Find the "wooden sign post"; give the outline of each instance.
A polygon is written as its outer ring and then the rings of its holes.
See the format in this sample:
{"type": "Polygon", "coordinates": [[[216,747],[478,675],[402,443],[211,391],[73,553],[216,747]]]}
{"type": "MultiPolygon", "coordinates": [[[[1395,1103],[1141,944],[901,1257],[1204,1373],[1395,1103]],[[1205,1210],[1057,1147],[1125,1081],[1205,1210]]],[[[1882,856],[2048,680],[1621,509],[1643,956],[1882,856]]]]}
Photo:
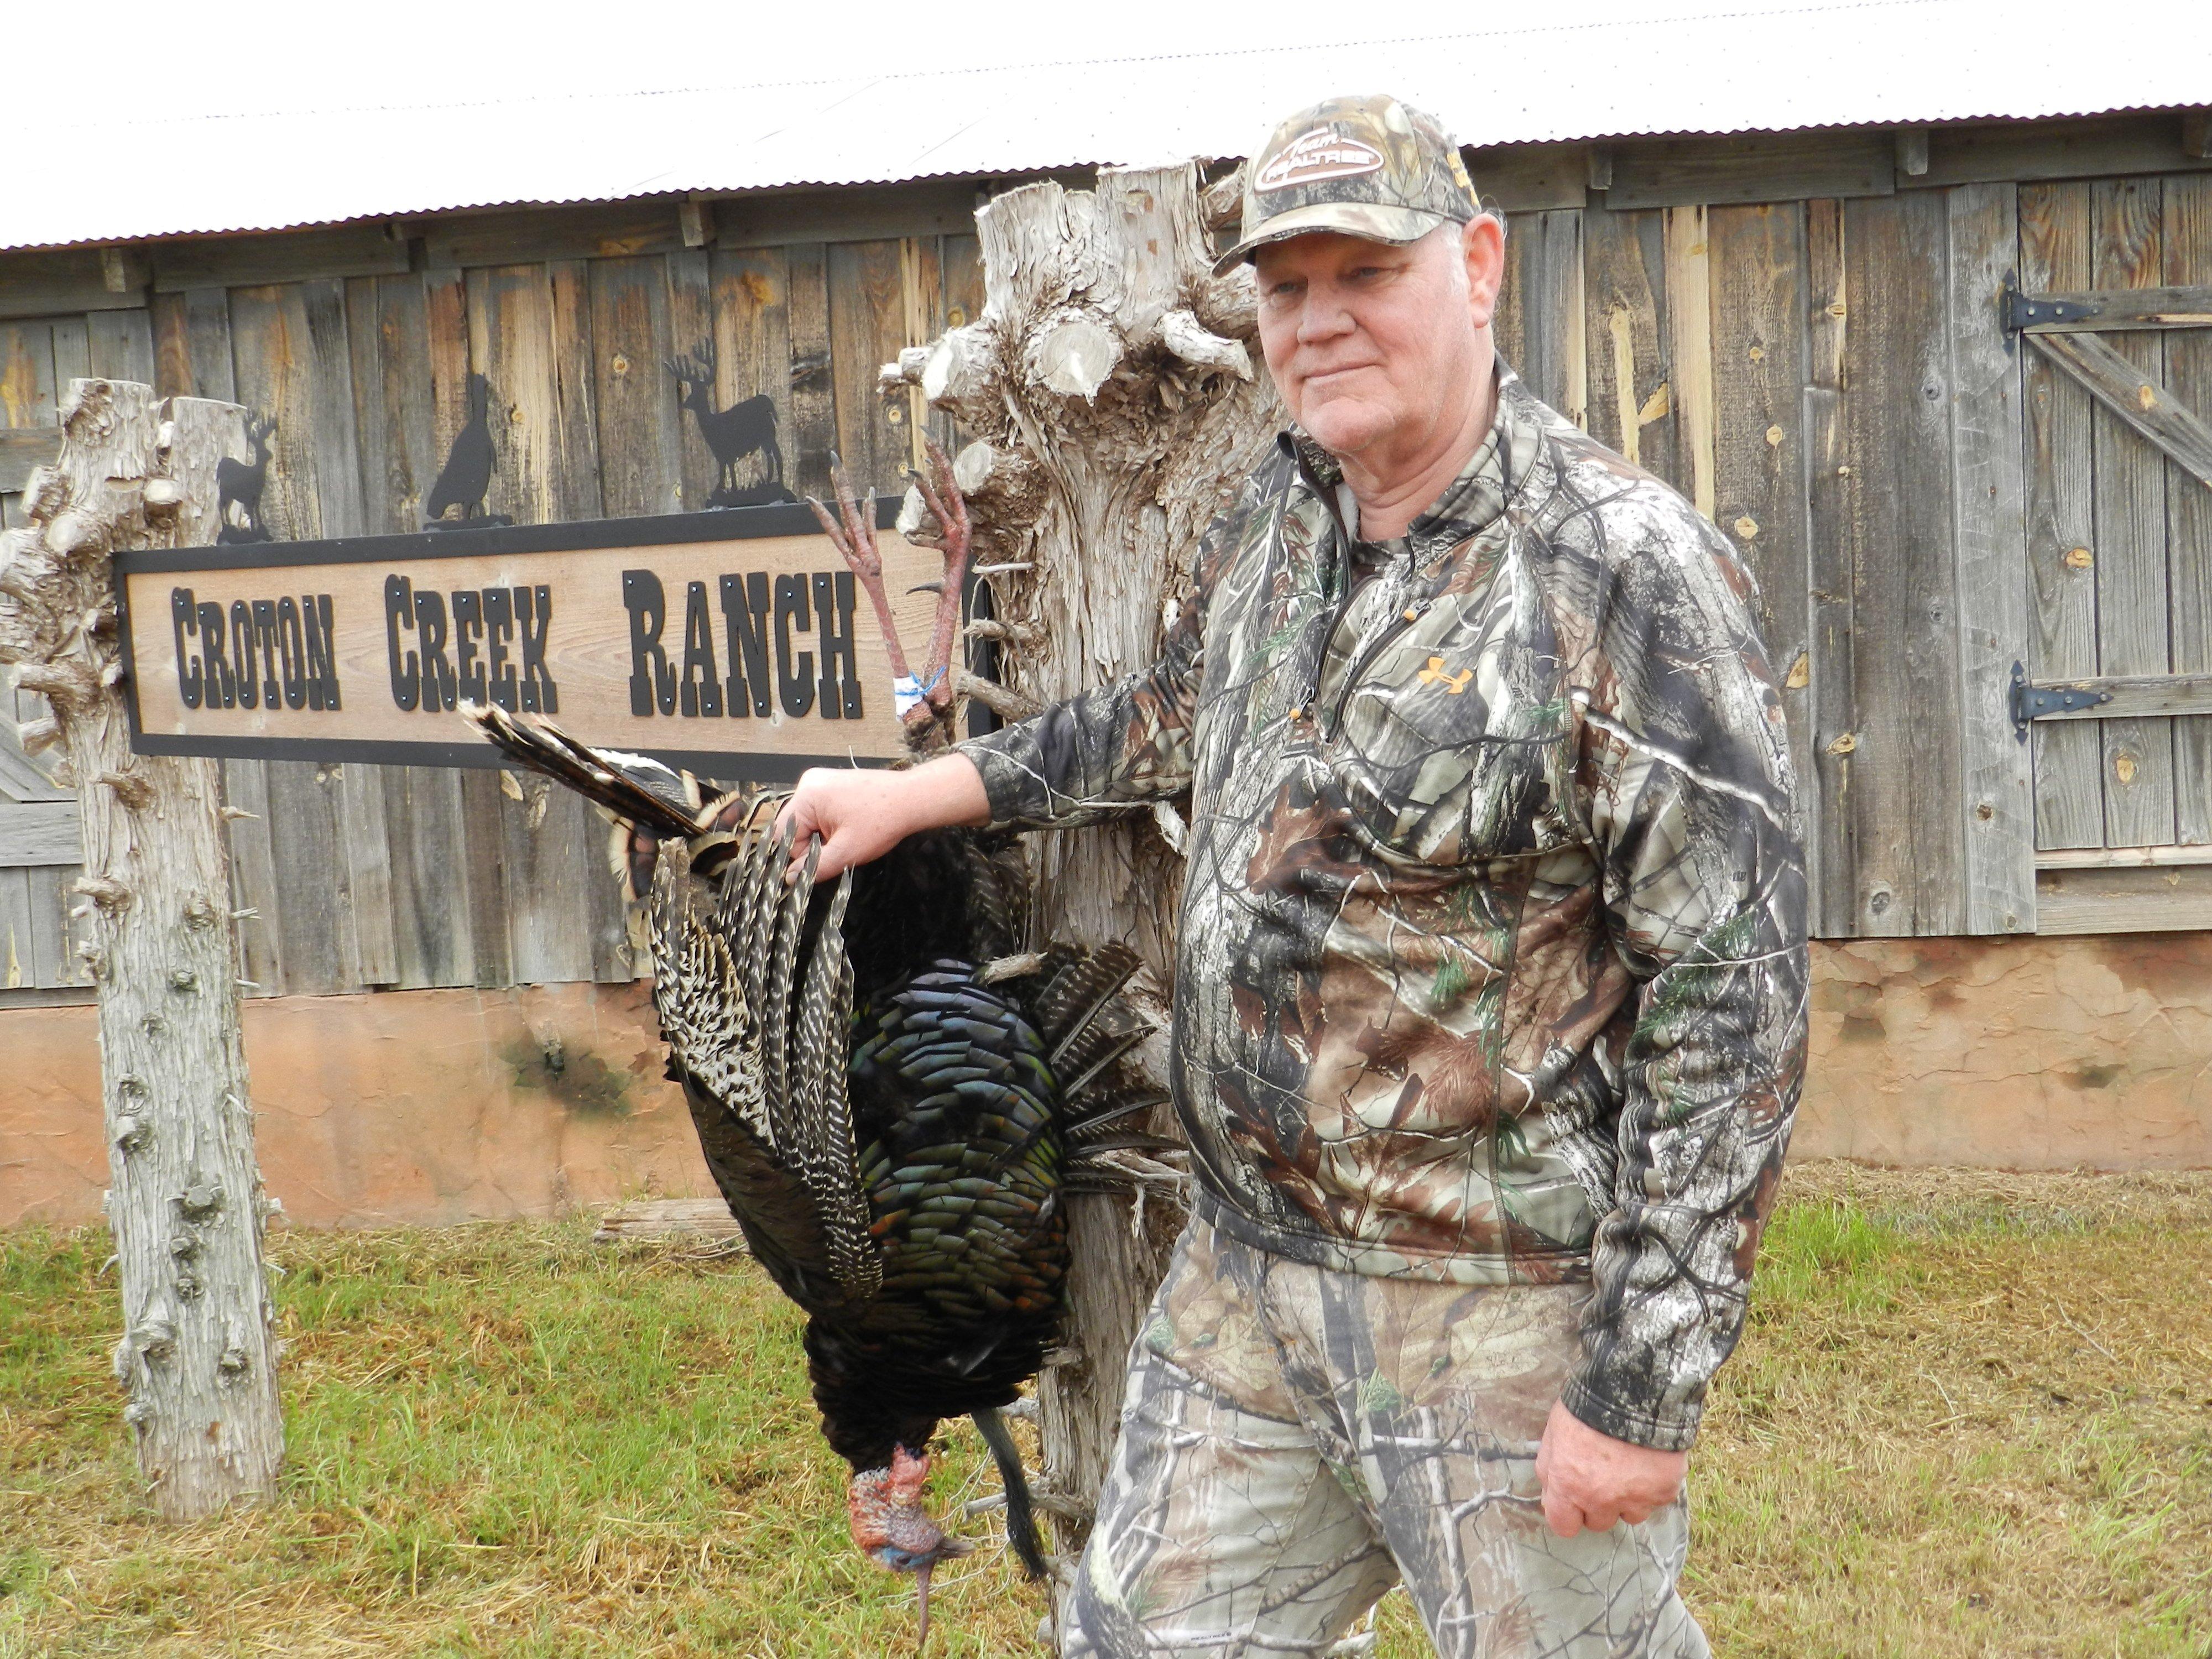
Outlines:
{"type": "MultiPolygon", "coordinates": [[[[469,766],[498,765],[499,753],[464,727],[456,711],[470,702],[552,718],[586,743],[656,757],[718,781],[784,781],[808,765],[884,763],[906,755],[880,630],[842,559],[804,508],[783,506],[672,516],[320,541],[125,551],[117,560],[134,749],[143,754],[469,766]]],[[[899,623],[917,637],[928,628],[940,560],[890,532],[895,500],[878,503],[878,544],[899,623]]]]}
{"type": "Polygon", "coordinates": [[[112,1357],[149,1492],[163,1516],[185,1520],[273,1492],[284,1445],[275,1370],[277,1350],[261,1250],[266,1207],[258,1174],[239,1011],[237,933],[224,847],[219,769],[211,762],[133,753],[124,702],[110,554],[172,553],[178,544],[212,539],[219,521],[218,465],[247,452],[242,409],[185,398],[160,403],[143,384],[79,379],[69,391],[58,465],[34,471],[24,497],[29,526],[0,538],[0,662],[17,663],[17,684],[46,696],[54,714],[24,727],[26,750],[60,744],[80,794],[84,875],[79,885],[94,918],[84,954],[97,992],[105,1119],[112,1181],[107,1211],[119,1267],[125,1328],[112,1357]]]}

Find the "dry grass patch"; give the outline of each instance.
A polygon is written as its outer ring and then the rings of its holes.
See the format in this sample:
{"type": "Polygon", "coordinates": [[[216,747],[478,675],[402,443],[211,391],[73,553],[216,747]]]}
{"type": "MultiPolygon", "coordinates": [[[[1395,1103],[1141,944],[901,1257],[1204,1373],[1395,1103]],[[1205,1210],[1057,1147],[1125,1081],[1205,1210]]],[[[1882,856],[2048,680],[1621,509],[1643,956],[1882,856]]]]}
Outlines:
{"type": "MultiPolygon", "coordinates": [[[[849,1656],[908,1650],[913,1626],[904,1588],[856,1557],[842,1524],[842,1470],[816,1433],[798,1350],[799,1318],[749,1264],[662,1245],[590,1246],[583,1224],[366,1236],[281,1235],[290,1458],[280,1504],[184,1530],[159,1528],[140,1500],[102,1357],[117,1316],[101,1236],[15,1237],[0,1247],[0,1655],[849,1656]]],[[[2212,1179],[1882,1173],[1816,1165],[1792,1172],[1767,1243],[1753,1328],[1719,1386],[1694,1470],[1698,1519],[1688,1592],[1723,1656],[2207,1656],[2212,1632],[2212,1179]]],[[[1000,1550],[983,1550],[939,1579],[942,1655],[1024,1654],[1043,1603],[1000,1550]]],[[[963,1427],[940,1470],[939,1506],[994,1490],[979,1443],[963,1427]]],[[[1386,1602],[1377,1659],[1413,1659],[1426,1651],[1401,1596],[1386,1602]]]]}

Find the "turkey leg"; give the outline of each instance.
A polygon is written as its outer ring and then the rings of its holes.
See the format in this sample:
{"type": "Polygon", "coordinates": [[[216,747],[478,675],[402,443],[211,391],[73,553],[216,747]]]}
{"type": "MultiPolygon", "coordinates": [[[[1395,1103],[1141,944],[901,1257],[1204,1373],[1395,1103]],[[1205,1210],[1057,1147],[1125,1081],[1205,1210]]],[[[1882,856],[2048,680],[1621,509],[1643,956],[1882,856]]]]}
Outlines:
{"type": "Polygon", "coordinates": [[[891,611],[871,515],[854,493],[841,459],[833,453],[831,472],[837,513],[811,495],[806,501],[822,528],[851,568],[875,610],[901,706],[898,712],[909,746],[923,753],[948,741],[955,703],[950,663],[959,640],[963,592],[969,560],[970,525],[964,500],[955,483],[951,461],[933,439],[927,441],[931,474],[909,473],[934,520],[934,532],[910,537],[915,544],[939,550],[945,562],[937,607],[921,677],[911,670],[891,611]]]}

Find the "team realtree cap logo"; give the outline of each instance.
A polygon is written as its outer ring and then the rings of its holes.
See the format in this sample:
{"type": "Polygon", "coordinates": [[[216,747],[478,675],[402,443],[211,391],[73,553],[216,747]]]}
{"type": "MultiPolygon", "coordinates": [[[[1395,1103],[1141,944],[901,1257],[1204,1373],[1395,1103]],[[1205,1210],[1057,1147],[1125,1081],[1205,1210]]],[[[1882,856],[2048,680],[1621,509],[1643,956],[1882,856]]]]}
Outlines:
{"type": "Polygon", "coordinates": [[[1261,168],[1255,187],[1257,191],[1270,191],[1325,180],[1358,175],[1382,170],[1385,159],[1377,150],[1356,139],[1342,136],[1328,125],[1311,129],[1293,140],[1261,168]]]}

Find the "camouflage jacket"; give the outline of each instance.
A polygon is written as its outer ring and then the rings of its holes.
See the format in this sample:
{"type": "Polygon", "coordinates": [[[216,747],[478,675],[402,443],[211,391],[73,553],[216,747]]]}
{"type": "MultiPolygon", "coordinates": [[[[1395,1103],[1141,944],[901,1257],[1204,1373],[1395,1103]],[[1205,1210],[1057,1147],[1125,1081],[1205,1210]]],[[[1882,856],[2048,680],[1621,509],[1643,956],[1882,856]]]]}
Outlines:
{"type": "Polygon", "coordinates": [[[1172,1084],[1211,1221],[1261,1248],[1322,1266],[1479,1283],[1595,1280],[1569,1408],[1607,1434],[1656,1447],[1690,1444],[1707,1380],[1733,1346],[1802,1081],[1807,971],[1803,873],[1781,707],[1747,609],[1752,584],[1728,544],[1680,496],[1559,418],[1501,368],[1496,425],[1463,474],[1403,538],[1351,555],[1337,468],[1310,440],[1286,434],[1201,544],[1195,589],[1153,668],[968,744],[1001,826],[1066,826],[1189,790],[1191,829],[1174,1002],[1172,1084]]]}

